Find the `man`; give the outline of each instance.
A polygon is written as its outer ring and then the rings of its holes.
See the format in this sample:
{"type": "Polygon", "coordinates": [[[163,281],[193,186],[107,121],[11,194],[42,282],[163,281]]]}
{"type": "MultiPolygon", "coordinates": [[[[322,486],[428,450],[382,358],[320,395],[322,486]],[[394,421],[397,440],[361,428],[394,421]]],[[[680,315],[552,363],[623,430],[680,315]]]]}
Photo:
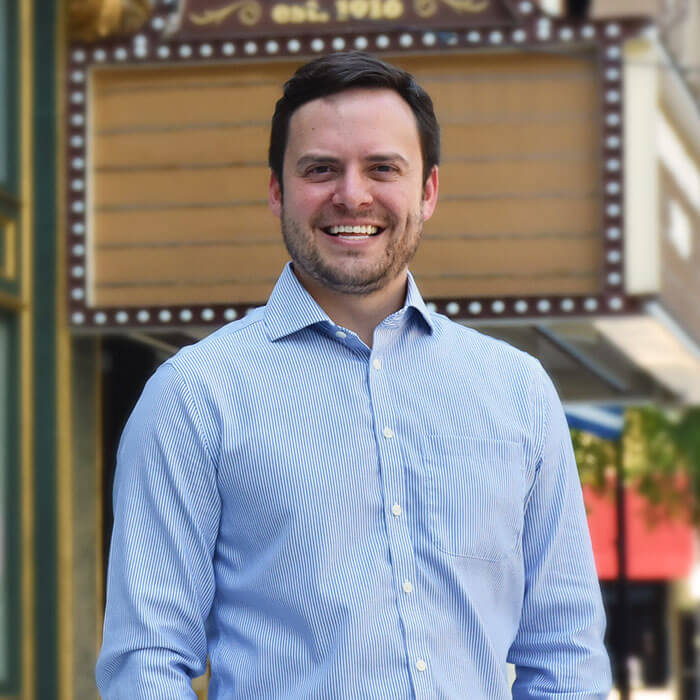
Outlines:
{"type": "Polygon", "coordinates": [[[408,74],[361,53],[323,57],[302,67],[286,85],[271,124],[269,199],[291,257],[266,305],[171,358],[150,380],[124,432],[119,451],[104,641],[96,675],[105,698],[192,698],[190,679],[211,664],[210,699],[357,698],[499,699],[511,697],[505,662],[516,664],[513,698],[604,698],[609,690],[609,666],[602,643],[604,619],[578,480],[564,415],[554,389],[536,359],[428,311],[407,269],[438,196],[439,129],[429,97],[408,74]]]}

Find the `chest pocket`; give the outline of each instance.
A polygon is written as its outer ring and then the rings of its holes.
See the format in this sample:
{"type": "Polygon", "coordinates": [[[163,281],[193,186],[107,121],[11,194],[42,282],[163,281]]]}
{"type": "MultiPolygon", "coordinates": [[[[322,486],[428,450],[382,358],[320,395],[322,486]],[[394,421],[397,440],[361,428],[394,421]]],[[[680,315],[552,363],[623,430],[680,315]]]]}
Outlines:
{"type": "Polygon", "coordinates": [[[423,456],[427,480],[427,503],[430,533],[436,546],[442,551],[452,555],[497,561],[512,555],[518,544],[523,525],[524,483],[521,446],[514,442],[475,438],[429,435],[423,439],[423,456]]]}

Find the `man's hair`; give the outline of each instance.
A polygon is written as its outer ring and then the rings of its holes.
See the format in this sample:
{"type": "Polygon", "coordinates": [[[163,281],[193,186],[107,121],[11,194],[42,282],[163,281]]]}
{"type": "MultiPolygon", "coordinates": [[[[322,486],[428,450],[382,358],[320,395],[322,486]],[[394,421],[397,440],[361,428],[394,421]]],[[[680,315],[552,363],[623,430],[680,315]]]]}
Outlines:
{"type": "Polygon", "coordinates": [[[411,74],[363,52],[355,51],[327,55],[314,60],[300,67],[284,86],[283,95],[277,102],[272,120],[269,150],[269,165],[282,187],[283,161],[288,139],[289,122],[294,112],[307,102],[354,88],[387,89],[395,91],[410,107],[416,120],[421,146],[423,165],[423,182],[426,182],[433,168],[440,161],[440,129],[430,97],[411,74]]]}

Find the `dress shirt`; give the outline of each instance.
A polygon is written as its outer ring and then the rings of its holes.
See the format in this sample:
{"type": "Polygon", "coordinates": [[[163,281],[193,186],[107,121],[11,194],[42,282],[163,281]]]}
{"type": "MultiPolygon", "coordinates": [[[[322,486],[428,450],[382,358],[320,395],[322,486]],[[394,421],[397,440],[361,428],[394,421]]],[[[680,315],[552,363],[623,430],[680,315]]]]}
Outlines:
{"type": "Polygon", "coordinates": [[[554,388],[538,362],[527,354],[429,311],[409,274],[405,305],[376,328],[371,349],[352,331],[335,325],[300,284],[288,264],[266,305],[174,355],[149,381],[125,429],[118,453],[104,639],[96,675],[104,698],[167,700],[194,697],[190,680],[211,665],[210,699],[440,699],[605,698],[610,686],[609,664],[603,645],[604,617],[580,488],[566,421],[554,388]],[[506,661],[516,664],[517,680],[510,689],[506,661]]]}

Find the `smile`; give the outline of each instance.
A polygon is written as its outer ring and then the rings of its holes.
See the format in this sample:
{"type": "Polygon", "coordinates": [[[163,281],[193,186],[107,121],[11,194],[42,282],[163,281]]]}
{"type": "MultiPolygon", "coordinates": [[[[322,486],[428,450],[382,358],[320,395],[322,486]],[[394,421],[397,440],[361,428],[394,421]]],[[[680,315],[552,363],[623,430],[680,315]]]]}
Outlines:
{"type": "Polygon", "coordinates": [[[376,226],[372,225],[343,225],[339,226],[332,226],[323,228],[322,230],[329,235],[347,239],[354,238],[365,238],[376,235],[383,230],[376,226]]]}

